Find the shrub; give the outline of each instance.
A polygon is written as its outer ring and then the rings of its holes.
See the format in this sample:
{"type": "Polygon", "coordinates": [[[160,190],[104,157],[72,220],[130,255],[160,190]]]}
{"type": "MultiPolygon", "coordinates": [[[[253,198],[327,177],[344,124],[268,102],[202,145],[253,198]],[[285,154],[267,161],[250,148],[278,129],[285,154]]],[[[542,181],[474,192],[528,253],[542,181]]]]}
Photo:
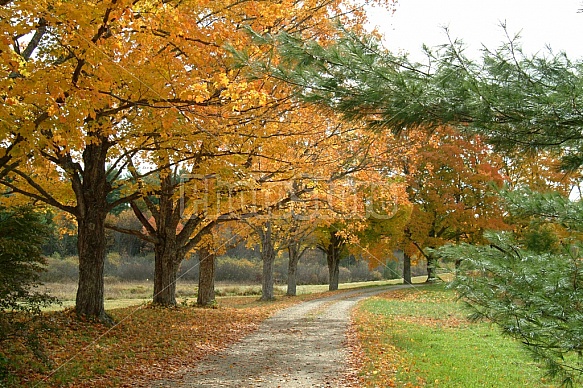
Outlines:
{"type": "Polygon", "coordinates": [[[370,272],[370,276],[369,280],[372,281],[378,281],[383,279],[383,276],[381,272],[375,270],[370,272]]]}
{"type": "Polygon", "coordinates": [[[319,284],[318,277],[319,265],[314,265],[311,263],[300,263],[297,269],[296,276],[297,284],[301,285],[302,284],[319,284]]]}
{"type": "Polygon", "coordinates": [[[154,279],[154,268],[153,257],[130,257],[123,260],[117,268],[116,272],[111,274],[122,280],[139,280],[154,279]]]}
{"type": "MultiPolygon", "coordinates": [[[[339,270],[339,282],[342,283],[346,283],[352,281],[351,276],[351,272],[348,268],[344,267],[340,267],[339,270]]],[[[328,271],[327,267],[326,270],[328,271]]]]}
{"type": "Polygon", "coordinates": [[[317,284],[325,284],[329,282],[329,271],[327,265],[321,265],[318,270],[317,273],[317,284]]]}
{"type": "MultiPolygon", "coordinates": [[[[8,210],[2,207],[0,211],[0,342],[16,339],[24,339],[26,344],[33,350],[36,355],[41,356],[37,333],[41,316],[41,308],[55,302],[54,298],[37,290],[40,284],[40,274],[44,269],[46,261],[42,254],[41,248],[46,238],[48,230],[41,217],[33,211],[31,207],[20,207],[8,210]]],[[[4,355],[0,362],[0,376],[7,377],[7,366],[10,362],[4,355]]]]}
{"type": "Polygon", "coordinates": [[[392,279],[397,279],[402,277],[402,269],[398,267],[400,266],[398,262],[394,260],[387,260],[382,272],[382,277],[389,280],[392,279]]]}
{"type": "Polygon", "coordinates": [[[178,275],[179,279],[183,280],[187,280],[194,281],[198,280],[199,274],[199,260],[195,257],[182,261],[178,275]]]}
{"type": "Polygon", "coordinates": [[[55,254],[46,259],[46,271],[40,274],[40,278],[42,282],[73,282],[78,280],[78,256],[70,256],[61,258],[59,254],[55,254]]]}
{"type": "Polygon", "coordinates": [[[227,257],[221,257],[217,259],[217,265],[215,274],[217,281],[228,281],[243,282],[256,281],[260,280],[261,270],[261,264],[259,261],[253,262],[247,259],[238,259],[227,257]]]}
{"type": "Polygon", "coordinates": [[[350,280],[354,282],[367,281],[371,280],[371,273],[368,262],[363,260],[359,260],[349,268],[350,272],[350,280]]]}

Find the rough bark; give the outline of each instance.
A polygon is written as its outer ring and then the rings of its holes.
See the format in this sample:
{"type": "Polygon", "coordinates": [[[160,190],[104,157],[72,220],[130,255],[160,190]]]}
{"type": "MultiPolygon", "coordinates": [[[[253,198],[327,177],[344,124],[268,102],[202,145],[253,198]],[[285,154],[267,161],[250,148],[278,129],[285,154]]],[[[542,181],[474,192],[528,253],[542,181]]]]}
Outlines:
{"type": "MultiPolygon", "coordinates": [[[[143,197],[142,201],[152,216],[148,217],[136,202],[131,202],[130,204],[135,214],[145,229],[141,231],[121,230],[117,228],[113,228],[122,232],[136,235],[141,238],[154,244],[155,258],[154,290],[153,303],[158,305],[171,307],[176,305],[176,282],[180,265],[185,258],[186,253],[197,247],[203,236],[210,232],[215,223],[210,223],[200,229],[201,218],[196,216],[186,220],[182,218],[182,206],[191,200],[186,196],[182,197],[180,201],[176,201],[175,195],[179,187],[177,175],[168,168],[161,168],[160,179],[160,189],[156,202],[149,197],[143,197]]],[[[212,288],[204,300],[205,304],[214,301],[214,266],[210,275],[213,279],[209,286],[212,288]]],[[[203,293],[208,284],[203,283],[203,293]]],[[[201,271],[208,270],[202,262],[203,267],[201,271]]]]}
{"type": "Polygon", "coordinates": [[[331,291],[338,290],[339,286],[339,257],[332,255],[333,256],[328,255],[327,258],[328,262],[329,278],[329,290],[331,291]]]}
{"type": "Polygon", "coordinates": [[[177,275],[182,259],[178,251],[167,244],[161,244],[155,247],[155,266],[154,279],[153,304],[168,307],[176,306],[176,285],[177,275]]]}
{"type": "Polygon", "coordinates": [[[404,253],[403,258],[403,283],[406,284],[412,284],[411,273],[411,257],[406,253],[404,253]]]}
{"type": "Polygon", "coordinates": [[[185,256],[185,252],[178,241],[177,231],[179,220],[175,213],[176,212],[172,196],[173,192],[173,188],[172,175],[168,173],[161,176],[161,194],[158,199],[159,201],[158,209],[154,208],[150,202],[150,208],[154,215],[156,240],[155,247],[155,262],[154,285],[153,304],[168,307],[172,307],[176,305],[176,286],[177,274],[181,263],[185,256]]]}
{"type": "Polygon", "coordinates": [[[288,255],[289,259],[288,264],[288,273],[287,290],[286,294],[289,296],[297,296],[297,267],[302,254],[300,250],[299,244],[295,243],[291,243],[288,247],[288,255]]]}
{"type": "Polygon", "coordinates": [[[106,322],[111,322],[104,309],[104,282],[103,275],[106,250],[105,225],[105,220],[108,210],[107,195],[110,189],[105,168],[105,164],[108,147],[107,143],[105,142],[88,145],[83,153],[84,169],[82,179],[74,179],[73,186],[77,199],[77,206],[76,215],[78,226],[79,283],[76,298],[76,311],[78,315],[106,322]]]}
{"type": "Polygon", "coordinates": [[[84,219],[78,219],[78,238],[79,272],[78,287],[76,297],[76,312],[78,315],[107,322],[111,319],[106,315],[104,308],[104,265],[106,245],[105,242],[105,231],[103,225],[106,213],[100,214],[92,209],[84,219]]]}
{"type": "Polygon", "coordinates": [[[436,270],[437,260],[433,257],[429,255],[427,257],[427,271],[428,277],[426,281],[427,282],[429,283],[438,280],[436,274],[436,270]]]}
{"type": "Polygon", "coordinates": [[[199,251],[199,276],[197,300],[197,304],[200,306],[207,306],[215,303],[215,289],[214,287],[215,275],[216,257],[215,252],[207,247],[202,247],[199,251]]]}
{"type": "Polygon", "coordinates": [[[329,290],[331,291],[338,290],[339,284],[339,264],[341,251],[344,244],[344,240],[334,232],[331,232],[330,241],[327,248],[326,253],[329,275],[329,290]]]}
{"type": "Polygon", "coordinates": [[[275,251],[272,238],[271,222],[267,221],[264,229],[262,229],[260,233],[261,239],[261,255],[263,267],[262,270],[262,293],[261,300],[264,301],[274,300],[274,285],[273,266],[275,259],[275,251]]]}

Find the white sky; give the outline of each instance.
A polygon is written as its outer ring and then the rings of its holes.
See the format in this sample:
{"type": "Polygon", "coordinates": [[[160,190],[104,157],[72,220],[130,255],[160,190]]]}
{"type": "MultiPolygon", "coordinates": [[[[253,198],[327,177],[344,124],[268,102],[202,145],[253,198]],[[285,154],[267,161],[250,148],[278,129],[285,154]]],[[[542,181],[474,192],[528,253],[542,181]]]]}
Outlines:
{"type": "Polygon", "coordinates": [[[583,13],[576,12],[583,7],[583,0],[430,0],[398,0],[394,14],[376,9],[368,14],[371,24],[378,26],[385,35],[385,46],[392,51],[403,50],[411,54],[412,59],[421,60],[422,44],[426,43],[430,47],[445,43],[447,39],[442,27],[448,25],[452,38],[461,38],[468,47],[468,54],[477,55],[482,43],[493,49],[507,40],[500,25],[500,21],[505,21],[511,35],[520,32],[522,45],[526,53],[545,52],[547,43],[556,52],[565,51],[571,59],[583,59],[583,13]]]}

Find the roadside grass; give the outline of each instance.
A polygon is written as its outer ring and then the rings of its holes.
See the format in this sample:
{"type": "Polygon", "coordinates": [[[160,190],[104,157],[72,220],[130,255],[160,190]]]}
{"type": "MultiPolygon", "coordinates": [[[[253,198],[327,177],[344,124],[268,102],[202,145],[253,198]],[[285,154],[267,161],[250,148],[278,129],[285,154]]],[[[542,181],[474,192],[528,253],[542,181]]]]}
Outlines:
{"type": "Polygon", "coordinates": [[[481,387],[557,387],[544,378],[544,372],[529,356],[519,343],[501,335],[498,329],[486,323],[473,323],[466,320],[466,314],[460,303],[456,303],[454,292],[446,289],[443,284],[393,291],[362,302],[354,313],[353,318],[356,325],[356,333],[364,360],[360,362],[362,386],[371,387],[481,387]]]}

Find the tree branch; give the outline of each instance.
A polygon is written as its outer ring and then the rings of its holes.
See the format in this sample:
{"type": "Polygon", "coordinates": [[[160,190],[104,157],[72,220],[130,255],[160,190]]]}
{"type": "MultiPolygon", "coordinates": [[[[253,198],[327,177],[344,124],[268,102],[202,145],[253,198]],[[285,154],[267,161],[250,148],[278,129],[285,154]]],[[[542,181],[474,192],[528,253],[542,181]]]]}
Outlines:
{"type": "Polygon", "coordinates": [[[114,225],[106,221],[105,226],[106,228],[121,233],[132,235],[137,237],[141,239],[142,240],[155,244],[157,243],[158,239],[152,237],[151,235],[145,234],[137,230],[131,229],[122,228],[114,225]]]}

